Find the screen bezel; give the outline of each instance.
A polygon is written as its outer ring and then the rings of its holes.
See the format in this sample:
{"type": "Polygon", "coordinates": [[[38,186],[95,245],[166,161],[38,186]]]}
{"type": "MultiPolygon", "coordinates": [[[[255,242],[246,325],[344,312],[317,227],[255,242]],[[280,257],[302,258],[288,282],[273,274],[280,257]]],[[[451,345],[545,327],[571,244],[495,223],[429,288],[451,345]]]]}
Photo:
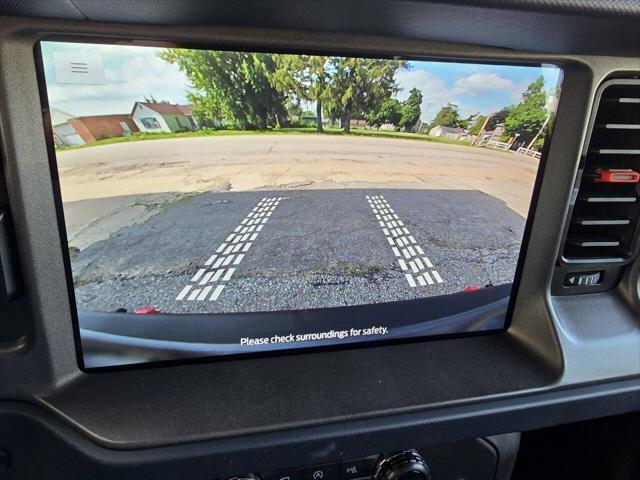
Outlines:
{"type": "Polygon", "coordinates": [[[367,51],[372,53],[351,52],[347,50],[268,47],[246,44],[231,45],[227,44],[204,44],[193,42],[154,41],[146,39],[68,35],[53,35],[40,38],[34,45],[34,56],[51,180],[65,271],[66,283],[74,333],[76,358],[79,369],[86,373],[93,373],[163,367],[189,364],[230,361],[264,357],[307,354],[316,352],[370,348],[392,345],[444,340],[457,338],[503,334],[510,328],[517,299],[534,217],[537,207],[549,149],[553,135],[557,105],[546,128],[546,137],[537,169],[511,289],[503,328],[392,339],[376,339],[350,343],[300,347],[288,347],[266,351],[207,356],[96,367],[86,367],[85,363],[70,255],[67,246],[68,242],[53,134],[53,127],[50,120],[48,98],[41,47],[41,42],[53,42],[171,48],[241,52],[284,54],[328,55],[347,57],[385,59],[391,60],[396,59],[436,62],[537,67],[550,66],[559,69],[558,83],[556,87],[559,91],[558,105],[562,96],[564,71],[560,62],[518,61],[503,61],[486,58],[479,59],[447,58],[437,55],[428,55],[375,53],[375,47],[367,51]]]}

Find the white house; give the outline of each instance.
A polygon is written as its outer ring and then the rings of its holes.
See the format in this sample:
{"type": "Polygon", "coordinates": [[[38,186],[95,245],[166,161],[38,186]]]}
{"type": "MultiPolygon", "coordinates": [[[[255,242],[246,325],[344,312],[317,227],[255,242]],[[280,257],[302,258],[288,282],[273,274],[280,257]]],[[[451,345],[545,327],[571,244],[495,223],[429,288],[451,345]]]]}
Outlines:
{"type": "Polygon", "coordinates": [[[464,134],[464,129],[457,127],[450,127],[439,125],[436,126],[429,130],[429,136],[436,137],[444,137],[448,138],[457,139],[464,134]]]}
{"type": "Polygon", "coordinates": [[[154,109],[150,108],[146,103],[140,102],[135,102],[131,116],[141,132],[159,133],[163,132],[170,133],[171,130],[162,115],[154,109]]]}
{"type": "Polygon", "coordinates": [[[505,132],[505,126],[503,123],[495,124],[494,130],[492,130],[481,132],[481,136],[480,140],[482,141],[487,140],[491,140],[489,139],[495,140],[499,139],[505,132]]]}
{"type": "Polygon", "coordinates": [[[197,130],[200,126],[192,113],[190,105],[182,105],[166,103],[142,102],[136,102],[131,113],[131,117],[141,132],[158,133],[163,132],[167,133],[189,131],[197,130]]]}

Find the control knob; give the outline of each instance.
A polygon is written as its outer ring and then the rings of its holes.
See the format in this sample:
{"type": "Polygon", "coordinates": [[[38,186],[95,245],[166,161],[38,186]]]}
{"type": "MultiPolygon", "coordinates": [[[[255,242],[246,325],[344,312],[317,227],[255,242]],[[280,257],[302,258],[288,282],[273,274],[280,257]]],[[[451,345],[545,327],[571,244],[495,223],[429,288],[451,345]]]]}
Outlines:
{"type": "Polygon", "coordinates": [[[374,471],[373,480],[431,480],[431,473],[429,468],[417,451],[413,450],[409,450],[390,455],[382,459],[377,465],[374,471]]]}

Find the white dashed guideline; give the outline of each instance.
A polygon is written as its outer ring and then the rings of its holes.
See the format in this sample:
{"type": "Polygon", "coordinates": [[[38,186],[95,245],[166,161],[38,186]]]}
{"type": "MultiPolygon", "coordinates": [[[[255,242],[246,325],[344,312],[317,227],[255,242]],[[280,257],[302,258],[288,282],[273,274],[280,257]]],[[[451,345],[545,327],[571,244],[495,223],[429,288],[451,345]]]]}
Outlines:
{"type": "Polygon", "coordinates": [[[424,251],[417,243],[412,234],[382,195],[367,195],[366,197],[383,232],[410,287],[430,285],[444,281],[424,251]]]}
{"type": "Polygon", "coordinates": [[[266,197],[261,200],[224,241],[206,261],[203,268],[198,269],[189,283],[177,295],[176,300],[199,301],[207,300],[216,301],[223,291],[227,283],[232,277],[238,266],[272,214],[282,199],[282,197],[266,197]]]}

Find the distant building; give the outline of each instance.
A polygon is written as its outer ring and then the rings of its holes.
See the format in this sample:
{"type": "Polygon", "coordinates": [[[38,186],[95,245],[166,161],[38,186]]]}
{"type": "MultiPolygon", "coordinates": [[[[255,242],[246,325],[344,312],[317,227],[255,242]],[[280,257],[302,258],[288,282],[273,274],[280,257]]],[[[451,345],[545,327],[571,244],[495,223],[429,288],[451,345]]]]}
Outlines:
{"type": "MultiPolygon", "coordinates": [[[[299,116],[292,115],[290,120],[294,121],[298,120],[304,122],[315,125],[317,122],[317,116],[313,115],[309,115],[299,116]]],[[[323,116],[321,120],[322,124],[326,126],[331,124],[332,123],[331,119],[325,116],[323,116]]]]}
{"type": "Polygon", "coordinates": [[[438,125],[429,130],[429,136],[436,137],[441,137],[455,139],[459,139],[464,133],[464,129],[457,127],[450,127],[438,125]]]}
{"type": "Polygon", "coordinates": [[[54,140],[58,146],[74,146],[81,145],[98,140],[112,137],[127,136],[139,130],[136,125],[127,114],[99,115],[75,117],[68,113],[55,108],[51,110],[51,116],[54,136],[54,140]]]}
{"type": "Polygon", "coordinates": [[[128,136],[139,130],[128,114],[113,114],[111,115],[104,115],[84,116],[71,119],[69,122],[75,129],[85,142],[90,142],[106,138],[128,136]]]}
{"type": "Polygon", "coordinates": [[[74,118],[71,114],[55,108],[51,108],[50,115],[53,132],[54,141],[57,146],[71,146],[82,145],[86,143],[73,126],[69,122],[74,118]]]}
{"type": "Polygon", "coordinates": [[[167,133],[174,132],[194,131],[201,127],[193,115],[191,105],[182,105],[166,103],[140,102],[136,102],[131,113],[131,117],[141,132],[158,133],[163,132],[167,133]]]}
{"type": "Polygon", "coordinates": [[[492,130],[481,132],[480,142],[481,141],[494,140],[498,140],[504,135],[505,131],[505,125],[502,123],[500,123],[495,125],[494,129],[492,130]]]}
{"type": "Polygon", "coordinates": [[[363,128],[367,127],[367,123],[365,119],[359,118],[351,118],[350,121],[350,127],[356,127],[363,128]]]}

